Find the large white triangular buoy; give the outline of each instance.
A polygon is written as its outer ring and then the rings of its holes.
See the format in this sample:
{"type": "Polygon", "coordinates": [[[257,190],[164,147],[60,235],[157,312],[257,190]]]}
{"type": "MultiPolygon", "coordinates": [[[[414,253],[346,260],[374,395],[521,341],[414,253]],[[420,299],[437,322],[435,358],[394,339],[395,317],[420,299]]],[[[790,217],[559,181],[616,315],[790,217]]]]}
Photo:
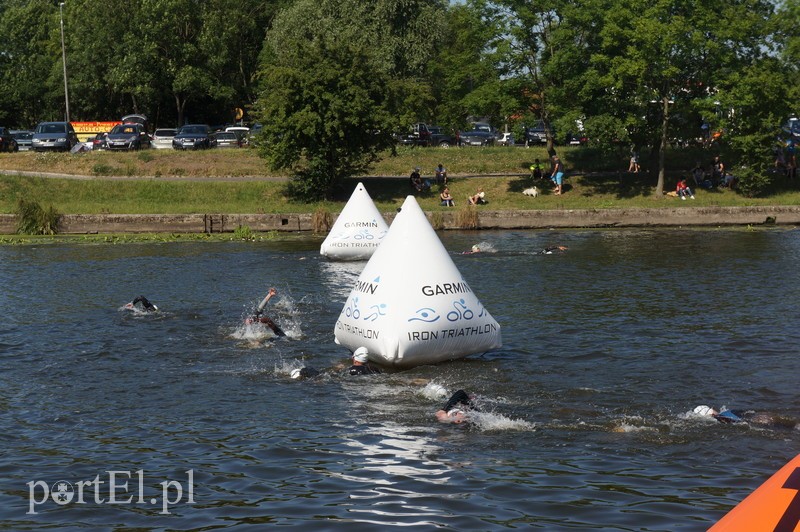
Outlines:
{"type": "Polygon", "coordinates": [[[388,225],[376,207],[363,185],[359,182],[320,248],[320,253],[330,259],[335,260],[364,260],[369,259],[388,231],[388,225]]]}
{"type": "Polygon", "coordinates": [[[364,268],[349,296],[335,325],[335,342],[354,350],[363,345],[368,348],[371,360],[388,366],[408,367],[439,362],[489,350],[502,345],[499,325],[481,303],[457,268],[413,196],[408,196],[385,238],[364,268]]]}

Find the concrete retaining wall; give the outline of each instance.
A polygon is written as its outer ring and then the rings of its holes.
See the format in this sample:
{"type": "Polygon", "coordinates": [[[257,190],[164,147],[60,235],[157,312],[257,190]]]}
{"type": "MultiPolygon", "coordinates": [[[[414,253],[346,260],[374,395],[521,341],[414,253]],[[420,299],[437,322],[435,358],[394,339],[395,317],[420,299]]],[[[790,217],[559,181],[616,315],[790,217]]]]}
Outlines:
{"type": "MultiPolygon", "coordinates": [[[[478,229],[518,229],[655,226],[705,226],[777,224],[786,225],[800,225],[800,206],[773,206],[769,207],[702,207],[637,209],[489,211],[478,209],[478,229]]],[[[96,215],[62,215],[59,233],[66,234],[126,233],[208,233],[233,232],[240,226],[245,226],[256,232],[275,231],[312,231],[312,214],[196,214],[180,215],[100,214],[96,215]]],[[[456,229],[454,212],[438,212],[428,216],[442,229],[456,229]]],[[[13,234],[16,230],[16,215],[0,215],[0,234],[13,234]]],[[[390,223],[396,213],[388,213],[384,215],[390,223]]]]}

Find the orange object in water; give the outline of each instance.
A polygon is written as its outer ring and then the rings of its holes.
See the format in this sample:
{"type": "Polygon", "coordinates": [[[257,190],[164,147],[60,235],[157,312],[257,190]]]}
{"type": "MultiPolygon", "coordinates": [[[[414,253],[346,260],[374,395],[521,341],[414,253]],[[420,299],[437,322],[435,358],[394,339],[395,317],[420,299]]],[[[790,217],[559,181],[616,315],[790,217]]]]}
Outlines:
{"type": "Polygon", "coordinates": [[[738,532],[758,532],[762,531],[779,532],[800,532],[800,454],[777,472],[735,507],[711,528],[708,532],[721,532],[725,531],[738,532]]]}

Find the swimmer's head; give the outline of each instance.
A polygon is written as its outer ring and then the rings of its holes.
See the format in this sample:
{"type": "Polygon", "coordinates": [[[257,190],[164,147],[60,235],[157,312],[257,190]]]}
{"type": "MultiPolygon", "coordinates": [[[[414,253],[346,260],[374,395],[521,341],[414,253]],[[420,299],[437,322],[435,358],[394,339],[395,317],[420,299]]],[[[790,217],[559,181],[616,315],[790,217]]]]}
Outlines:
{"type": "Polygon", "coordinates": [[[462,423],[466,421],[466,414],[462,409],[455,408],[448,411],[440,410],[436,412],[436,417],[439,422],[446,423],[462,423]]]}
{"type": "Polygon", "coordinates": [[[357,349],[353,354],[353,359],[360,363],[368,363],[369,353],[366,347],[362,346],[357,349]]]}
{"type": "Polygon", "coordinates": [[[463,423],[466,419],[466,414],[462,409],[455,408],[447,412],[447,418],[450,422],[455,423],[463,423]]]}
{"type": "Polygon", "coordinates": [[[299,379],[302,377],[302,373],[300,368],[295,368],[297,369],[293,369],[290,373],[290,377],[293,379],[299,379]]]}
{"type": "Polygon", "coordinates": [[[480,250],[479,246],[477,245],[473,245],[471,249],[473,253],[474,252],[479,252],[480,250]]]}
{"type": "Polygon", "coordinates": [[[695,414],[703,416],[711,416],[717,413],[714,409],[706,405],[698,405],[693,411],[695,414]]]}

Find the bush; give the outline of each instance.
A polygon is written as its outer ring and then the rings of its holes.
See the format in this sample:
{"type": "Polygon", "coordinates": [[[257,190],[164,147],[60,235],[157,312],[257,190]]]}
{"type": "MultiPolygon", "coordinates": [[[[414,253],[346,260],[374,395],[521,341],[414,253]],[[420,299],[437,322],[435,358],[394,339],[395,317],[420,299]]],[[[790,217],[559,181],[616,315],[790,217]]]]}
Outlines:
{"type": "Polygon", "coordinates": [[[772,184],[773,180],[771,176],[763,172],[756,171],[755,169],[745,168],[737,175],[736,188],[742,195],[751,198],[763,195],[769,189],[772,184]]]}
{"type": "Polygon", "coordinates": [[[478,216],[476,207],[471,205],[464,206],[455,213],[455,226],[464,229],[474,229],[478,228],[478,216]]]}
{"type": "Polygon", "coordinates": [[[234,232],[234,239],[239,240],[255,241],[255,236],[252,230],[247,226],[239,225],[234,232]]]}
{"type": "Polygon", "coordinates": [[[18,217],[17,234],[42,235],[55,235],[58,231],[58,227],[61,216],[52,205],[46,208],[42,208],[38,202],[20,199],[17,206],[16,213],[18,217]]]}

